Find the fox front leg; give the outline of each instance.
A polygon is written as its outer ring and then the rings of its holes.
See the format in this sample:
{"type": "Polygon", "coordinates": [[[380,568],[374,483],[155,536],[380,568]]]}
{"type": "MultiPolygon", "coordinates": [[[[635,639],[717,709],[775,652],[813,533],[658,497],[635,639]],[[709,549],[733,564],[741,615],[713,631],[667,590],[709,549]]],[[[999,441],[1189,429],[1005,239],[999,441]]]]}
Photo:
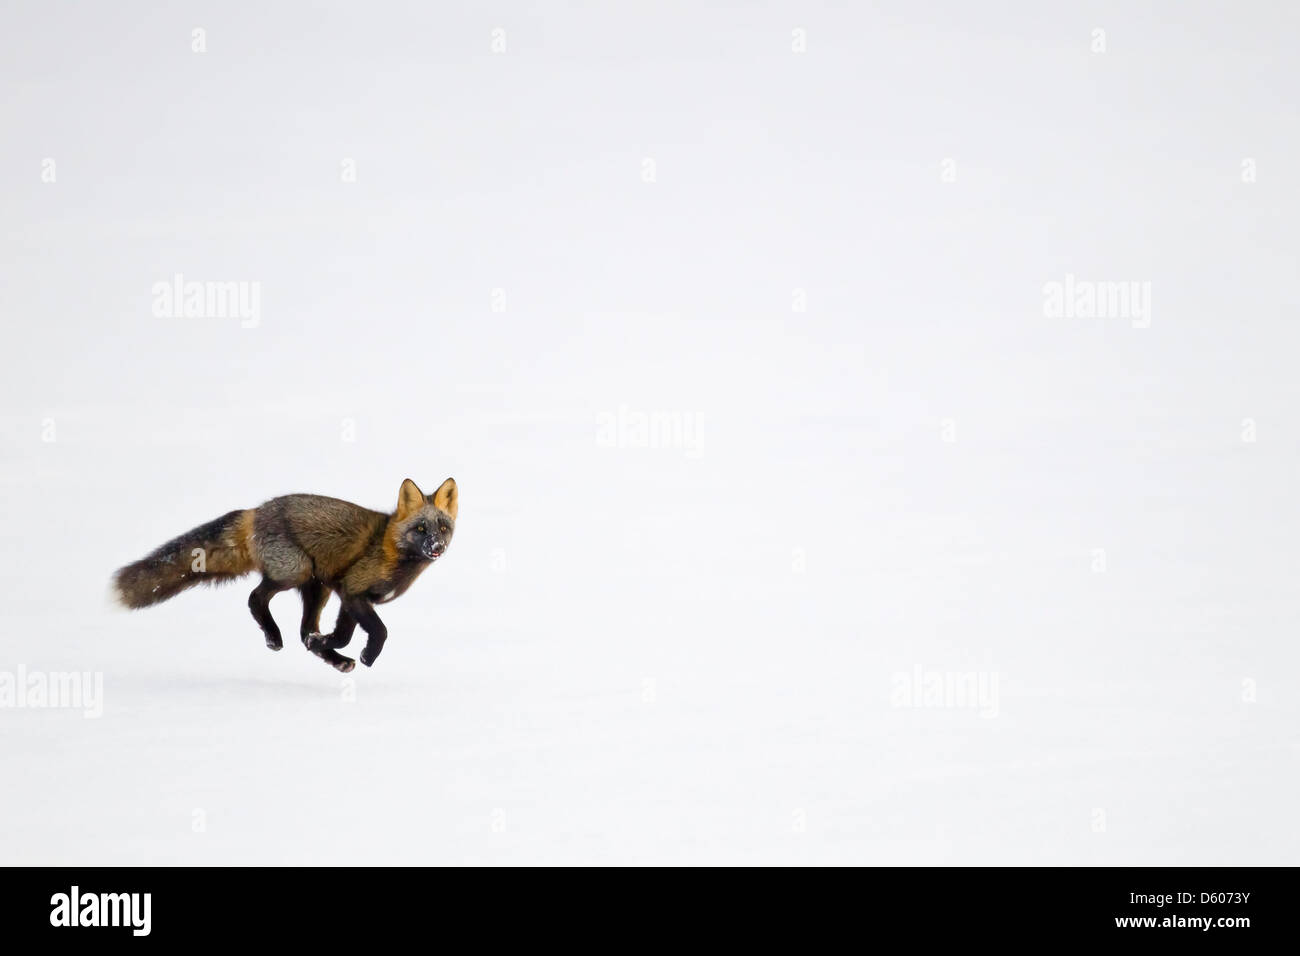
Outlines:
{"type": "Polygon", "coordinates": [[[368,667],[372,666],[382,650],[387,637],[387,629],[378,616],[369,600],[360,597],[347,600],[344,606],[351,617],[367,632],[367,643],[359,657],[362,664],[368,667]]]}
{"type": "Polygon", "coordinates": [[[313,634],[304,637],[303,643],[309,651],[343,673],[347,673],[355,669],[355,660],[338,653],[337,648],[346,646],[350,642],[356,626],[356,621],[345,608],[341,608],[332,634],[327,635],[313,634]]]}
{"type": "Polygon", "coordinates": [[[356,620],[350,615],[345,607],[341,607],[332,633],[328,634],[312,633],[303,635],[303,643],[309,650],[326,649],[333,650],[347,646],[351,642],[356,626],[356,620]]]}

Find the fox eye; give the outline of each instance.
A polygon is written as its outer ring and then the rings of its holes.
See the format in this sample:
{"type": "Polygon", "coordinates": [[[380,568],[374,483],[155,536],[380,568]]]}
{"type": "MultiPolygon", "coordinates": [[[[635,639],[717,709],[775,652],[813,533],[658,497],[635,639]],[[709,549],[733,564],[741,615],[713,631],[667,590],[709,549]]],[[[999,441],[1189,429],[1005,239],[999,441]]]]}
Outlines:
{"type": "Polygon", "coordinates": [[[415,530],[420,533],[425,533],[427,529],[427,525],[422,522],[417,525],[415,530]]]}

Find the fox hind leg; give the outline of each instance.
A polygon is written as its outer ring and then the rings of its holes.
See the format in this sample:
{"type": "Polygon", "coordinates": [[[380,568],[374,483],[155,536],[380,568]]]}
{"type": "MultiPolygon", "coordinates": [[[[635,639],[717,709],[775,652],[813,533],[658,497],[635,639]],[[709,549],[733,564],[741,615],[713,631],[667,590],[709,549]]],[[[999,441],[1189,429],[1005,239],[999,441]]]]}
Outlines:
{"type": "Polygon", "coordinates": [[[304,644],[308,646],[309,638],[320,637],[320,616],[330,594],[330,590],[318,579],[312,578],[298,588],[303,602],[303,615],[300,630],[300,637],[304,644]]]}
{"type": "Polygon", "coordinates": [[[309,650],[318,647],[328,648],[332,650],[348,646],[351,641],[357,625],[356,621],[345,607],[341,607],[332,633],[324,635],[316,634],[309,642],[309,650]]]}
{"type": "Polygon", "coordinates": [[[291,585],[282,584],[264,576],[262,580],[249,596],[248,605],[255,620],[262,629],[267,647],[276,652],[283,647],[281,632],[269,611],[269,600],[276,594],[288,589],[291,585]]]}
{"type": "Polygon", "coordinates": [[[350,642],[356,627],[356,620],[341,606],[333,633],[327,635],[313,634],[304,638],[304,643],[311,652],[342,672],[347,673],[355,668],[355,660],[338,653],[337,648],[346,647],[350,642]]]}

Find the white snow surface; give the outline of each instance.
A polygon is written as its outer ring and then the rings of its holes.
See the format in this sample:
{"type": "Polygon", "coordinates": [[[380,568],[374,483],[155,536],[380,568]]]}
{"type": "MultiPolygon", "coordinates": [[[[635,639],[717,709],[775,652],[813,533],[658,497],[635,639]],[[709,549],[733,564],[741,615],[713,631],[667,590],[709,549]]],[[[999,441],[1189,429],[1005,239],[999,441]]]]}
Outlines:
{"type": "Polygon", "coordinates": [[[557,9],[407,5],[81,8],[72,23],[47,4],[10,3],[0,15],[3,321],[0,672],[102,674],[102,717],[73,708],[0,707],[0,864],[1294,864],[1300,861],[1300,620],[1296,600],[1299,426],[1295,14],[1279,5],[1180,4],[1174,22],[1122,3],[1071,16],[1030,5],[863,9],[798,4],[557,9]],[[189,527],[280,494],[312,491],[387,510],[408,475],[430,492],[449,474],[460,483],[460,519],[450,551],[403,596],[379,610],[391,636],[377,664],[344,678],[301,649],[296,594],[272,600],[287,646],[269,653],[244,604],[256,578],[126,613],[105,598],[111,572],[189,527]],[[1151,282],[1151,321],[1045,317],[1043,286],[1066,278],[1151,282]],[[156,317],[151,289],[179,273],[191,280],[260,282],[260,319],[156,317]],[[908,707],[899,693],[915,672],[997,681],[989,706],[908,707]],[[668,447],[638,447],[641,412],[679,426],[668,447]],[[1107,53],[1089,51],[1096,25],[1107,29],[1107,53]],[[208,52],[191,53],[191,29],[203,26],[208,52]]]}

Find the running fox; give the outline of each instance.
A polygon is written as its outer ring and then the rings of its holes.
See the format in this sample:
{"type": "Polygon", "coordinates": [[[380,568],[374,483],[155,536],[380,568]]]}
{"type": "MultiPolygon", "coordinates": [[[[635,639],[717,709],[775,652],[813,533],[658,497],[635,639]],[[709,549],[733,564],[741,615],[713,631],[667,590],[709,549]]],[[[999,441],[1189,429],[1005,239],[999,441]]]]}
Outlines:
{"type": "Polygon", "coordinates": [[[388,515],[330,497],[296,494],[272,499],[256,509],[236,510],[167,542],[146,557],[115,572],[114,584],[119,602],[130,608],[142,608],[161,602],[196,584],[225,582],[256,570],[263,576],[247,601],[270,649],[278,651],[283,645],[280,631],[269,611],[269,599],[279,592],[297,587],[304,603],[300,635],[306,648],[342,672],[352,671],[356,661],[337,652],[349,644],[358,623],[368,636],[359,660],[370,667],[382,651],[388,632],[373,607],[399,597],[430,564],[442,556],[452,539],[458,508],[458,489],[450,477],[429,497],[409,478],[401,484],[396,510],[388,515]],[[341,606],[333,633],[319,634],[319,618],[331,591],[339,595],[341,606]]]}

